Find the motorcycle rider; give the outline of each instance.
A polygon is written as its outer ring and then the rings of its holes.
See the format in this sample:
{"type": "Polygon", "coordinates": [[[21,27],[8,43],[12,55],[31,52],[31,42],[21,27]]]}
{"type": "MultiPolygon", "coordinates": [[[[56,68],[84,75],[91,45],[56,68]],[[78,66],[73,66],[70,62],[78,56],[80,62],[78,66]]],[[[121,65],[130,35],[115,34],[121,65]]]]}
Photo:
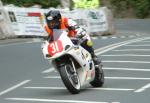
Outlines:
{"type": "Polygon", "coordinates": [[[49,35],[49,36],[51,39],[52,41],[53,33],[53,29],[68,29],[68,36],[70,37],[74,37],[82,39],[84,41],[81,44],[81,46],[87,50],[88,50],[91,55],[95,65],[98,65],[99,62],[96,55],[95,56],[94,50],[92,46],[93,45],[90,37],[87,33],[85,29],[80,27],[81,26],[78,26],[76,22],[69,18],[63,17],[61,16],[60,11],[56,10],[50,10],[46,15],[46,23],[45,27],[44,27],[46,31],[49,35]]]}

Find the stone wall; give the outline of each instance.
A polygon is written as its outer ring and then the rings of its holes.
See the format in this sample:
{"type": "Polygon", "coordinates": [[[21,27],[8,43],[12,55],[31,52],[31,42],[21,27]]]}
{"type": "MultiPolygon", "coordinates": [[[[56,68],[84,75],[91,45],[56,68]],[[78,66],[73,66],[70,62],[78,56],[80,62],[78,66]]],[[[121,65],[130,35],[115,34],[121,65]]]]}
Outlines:
{"type": "Polygon", "coordinates": [[[10,21],[7,13],[5,12],[1,1],[0,2],[0,39],[8,38],[9,37],[13,37],[14,35],[13,31],[10,26],[10,21]]]}

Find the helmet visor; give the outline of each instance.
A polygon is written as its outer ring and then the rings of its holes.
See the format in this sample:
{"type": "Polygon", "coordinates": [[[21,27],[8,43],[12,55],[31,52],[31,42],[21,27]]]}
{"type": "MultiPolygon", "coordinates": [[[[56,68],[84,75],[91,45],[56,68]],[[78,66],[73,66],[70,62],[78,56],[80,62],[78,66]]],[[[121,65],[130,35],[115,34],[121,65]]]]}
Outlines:
{"type": "Polygon", "coordinates": [[[53,17],[52,16],[48,16],[47,19],[48,20],[53,20],[53,17]]]}
{"type": "Polygon", "coordinates": [[[48,24],[51,29],[59,29],[60,25],[59,21],[54,20],[50,20],[48,24]]]}

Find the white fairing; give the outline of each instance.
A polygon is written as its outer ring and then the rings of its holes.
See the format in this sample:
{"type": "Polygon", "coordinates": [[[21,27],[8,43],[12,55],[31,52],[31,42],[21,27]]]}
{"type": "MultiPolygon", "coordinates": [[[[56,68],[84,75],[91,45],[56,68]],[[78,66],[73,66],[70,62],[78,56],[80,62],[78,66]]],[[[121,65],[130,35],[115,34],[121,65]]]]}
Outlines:
{"type": "MultiPolygon", "coordinates": [[[[67,35],[67,32],[63,30],[55,30],[53,31],[54,35],[54,41],[53,43],[49,43],[48,41],[44,41],[44,42],[41,47],[42,47],[43,54],[45,58],[45,59],[52,60],[56,59],[57,57],[57,59],[63,55],[65,55],[69,54],[80,64],[80,68],[76,68],[78,76],[79,76],[80,80],[80,82],[81,86],[82,86],[92,81],[93,81],[93,80],[95,76],[95,69],[94,64],[92,60],[91,56],[89,52],[79,45],[75,45],[67,35]],[[58,44],[54,42],[57,41],[57,40],[61,41],[63,48],[63,50],[61,47],[61,51],[59,51],[59,46],[56,45],[58,44]],[[52,47],[52,53],[53,55],[49,57],[46,56],[49,55],[48,48],[48,46],[52,47]],[[68,46],[67,50],[66,47],[66,46],[68,46]],[[59,52],[57,52],[58,50],[59,52]]],[[[52,65],[54,66],[56,70],[60,68],[58,68],[57,69],[55,64],[52,65]]]]}

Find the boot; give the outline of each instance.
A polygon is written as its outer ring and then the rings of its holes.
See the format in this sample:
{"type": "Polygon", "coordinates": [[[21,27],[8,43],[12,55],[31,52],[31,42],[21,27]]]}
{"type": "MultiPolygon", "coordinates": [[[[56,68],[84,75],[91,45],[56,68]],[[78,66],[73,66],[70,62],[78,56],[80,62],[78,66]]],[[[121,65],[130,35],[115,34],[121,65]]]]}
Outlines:
{"type": "Polygon", "coordinates": [[[96,67],[97,66],[101,63],[101,62],[95,54],[94,52],[95,51],[91,52],[91,54],[93,61],[96,67]]]}
{"type": "Polygon", "coordinates": [[[91,55],[94,63],[95,65],[95,66],[100,64],[101,62],[101,61],[97,59],[99,58],[95,55],[93,47],[91,46],[85,45],[88,43],[82,43],[81,46],[87,50],[91,55]]]}

